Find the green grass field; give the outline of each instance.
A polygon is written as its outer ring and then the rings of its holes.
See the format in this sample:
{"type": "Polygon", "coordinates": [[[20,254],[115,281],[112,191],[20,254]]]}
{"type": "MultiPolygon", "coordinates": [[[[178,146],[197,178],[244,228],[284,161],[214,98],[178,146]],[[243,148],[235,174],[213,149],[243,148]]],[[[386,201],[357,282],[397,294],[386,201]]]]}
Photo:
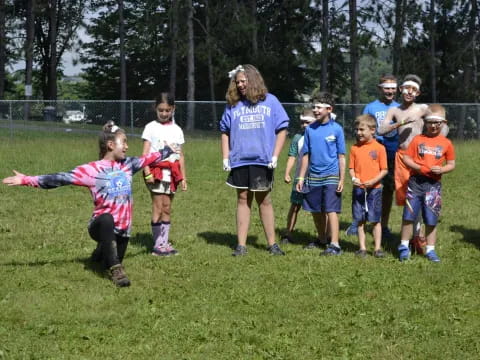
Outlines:
{"type": "MultiPolygon", "coordinates": [[[[235,243],[235,191],[223,184],[227,174],[221,171],[220,143],[218,137],[188,136],[185,147],[189,185],[188,192],[179,192],[174,200],[171,238],[181,255],[167,259],[150,256],[150,199],[139,174],[134,181],[135,206],[133,234],[124,264],[132,283],[130,288],[117,289],[88,259],[95,245],[85,229],[93,207],[87,189],[67,187],[47,191],[38,189],[0,185],[0,359],[395,359],[478,359],[480,351],[480,279],[480,204],[479,200],[480,142],[456,143],[457,169],[443,179],[444,208],[439,228],[438,252],[442,260],[440,264],[429,263],[425,258],[417,257],[406,263],[399,263],[393,250],[397,243],[387,244],[388,257],[384,259],[357,259],[353,253],[357,248],[356,237],[345,237],[343,230],[349,225],[351,184],[347,183],[343,198],[344,211],[341,216],[343,256],[332,258],[319,257],[319,251],[306,251],[301,248],[315,236],[313,222],[306,212],[300,214],[296,235],[299,243],[285,246],[286,257],[271,257],[266,250],[266,242],[256,209],[252,217],[249,239],[249,255],[234,259],[230,254],[235,243]]],[[[0,135],[0,178],[10,176],[12,168],[33,175],[67,170],[97,158],[97,140],[92,134],[16,132],[13,138],[3,129],[0,135]]],[[[290,186],[282,182],[287,153],[284,148],[273,193],[277,230],[283,230],[289,205],[290,186]]],[[[394,207],[390,221],[397,240],[400,228],[401,208],[394,207]]],[[[130,155],[141,154],[141,140],[135,138],[130,141],[130,155]]]]}

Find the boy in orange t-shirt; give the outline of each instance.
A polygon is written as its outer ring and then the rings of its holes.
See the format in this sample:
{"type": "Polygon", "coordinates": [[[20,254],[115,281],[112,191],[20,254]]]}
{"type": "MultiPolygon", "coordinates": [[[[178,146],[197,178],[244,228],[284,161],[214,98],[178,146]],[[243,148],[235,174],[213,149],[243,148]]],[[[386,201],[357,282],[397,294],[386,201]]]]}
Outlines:
{"type": "Polygon", "coordinates": [[[455,153],[453,143],[441,134],[442,128],[446,122],[445,109],[440,104],[433,104],[428,107],[429,112],[424,119],[424,134],[415,136],[404,154],[404,163],[413,171],[409,180],[403,216],[401,236],[401,243],[398,249],[400,261],[407,260],[410,256],[410,251],[408,246],[413,230],[413,223],[421,210],[425,226],[427,244],[425,253],[428,260],[435,262],[441,262],[435,251],[436,235],[436,227],[441,208],[441,175],[452,171],[455,167],[455,153]]]}
{"type": "Polygon", "coordinates": [[[358,236],[360,249],[356,253],[357,256],[364,257],[367,255],[366,245],[365,224],[368,221],[373,224],[373,233],[375,248],[373,253],[375,257],[384,257],[384,253],[381,249],[381,244],[382,230],[380,221],[382,212],[382,190],[381,179],[388,174],[387,157],[385,147],[376,141],[375,137],[376,129],[376,119],[370,115],[362,115],[357,117],[354,124],[357,143],[351,147],[350,155],[349,168],[350,175],[354,186],[352,193],[352,213],[353,221],[358,223],[358,236]]]}

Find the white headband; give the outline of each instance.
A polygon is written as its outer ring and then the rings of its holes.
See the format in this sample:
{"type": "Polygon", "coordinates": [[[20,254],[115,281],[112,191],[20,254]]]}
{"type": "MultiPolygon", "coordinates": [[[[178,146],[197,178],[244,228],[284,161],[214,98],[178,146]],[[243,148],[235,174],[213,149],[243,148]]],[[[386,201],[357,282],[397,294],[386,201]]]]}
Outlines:
{"type": "Polygon", "coordinates": [[[311,116],[308,116],[300,115],[300,120],[304,121],[311,122],[315,121],[315,118],[311,116]]]}
{"type": "Polygon", "coordinates": [[[396,83],[385,82],[380,84],[377,86],[384,88],[395,88],[397,87],[397,83],[396,83]]]}
{"type": "Polygon", "coordinates": [[[329,104],[323,103],[314,103],[313,106],[315,107],[326,108],[330,108],[333,107],[329,104]]]}
{"type": "Polygon", "coordinates": [[[237,67],[229,72],[228,73],[228,77],[230,78],[234,77],[237,73],[237,72],[241,71],[244,72],[245,70],[242,65],[238,65],[237,67]]]}
{"type": "Polygon", "coordinates": [[[419,84],[413,81],[408,80],[408,81],[403,82],[402,87],[406,86],[410,86],[416,88],[418,90],[420,89],[419,84]]]}
{"type": "Polygon", "coordinates": [[[429,115],[425,117],[425,120],[437,120],[446,121],[446,119],[444,117],[435,115],[429,115]]]}

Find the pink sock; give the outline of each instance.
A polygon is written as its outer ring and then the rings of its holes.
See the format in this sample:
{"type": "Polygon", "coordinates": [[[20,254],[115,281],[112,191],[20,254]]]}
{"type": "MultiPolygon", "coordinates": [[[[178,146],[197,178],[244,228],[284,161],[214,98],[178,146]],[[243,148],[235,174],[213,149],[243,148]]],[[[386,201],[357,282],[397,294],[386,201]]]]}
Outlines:
{"type": "Polygon", "coordinates": [[[169,238],[170,222],[162,222],[161,229],[162,245],[165,246],[170,242],[168,240],[169,238]]]}
{"type": "Polygon", "coordinates": [[[154,243],[154,247],[159,247],[163,245],[162,236],[162,231],[163,223],[157,222],[159,223],[153,223],[152,221],[151,225],[154,243]]]}

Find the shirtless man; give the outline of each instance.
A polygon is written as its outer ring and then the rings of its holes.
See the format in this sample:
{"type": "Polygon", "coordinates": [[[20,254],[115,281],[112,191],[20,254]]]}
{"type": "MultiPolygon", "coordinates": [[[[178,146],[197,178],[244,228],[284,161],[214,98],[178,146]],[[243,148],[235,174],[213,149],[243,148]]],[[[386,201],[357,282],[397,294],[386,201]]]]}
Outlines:
{"type": "MultiPolygon", "coordinates": [[[[395,193],[397,205],[401,206],[405,205],[405,199],[408,181],[410,176],[410,171],[403,161],[403,156],[414,136],[422,134],[424,123],[422,118],[428,114],[428,106],[425,104],[415,104],[416,97],[420,95],[421,79],[416,75],[409,74],[405,76],[403,83],[399,87],[402,98],[402,104],[398,107],[391,107],[388,111],[384,121],[380,125],[378,129],[378,134],[382,135],[397,129],[399,136],[399,147],[396,154],[394,175],[395,179],[395,193]]],[[[448,134],[448,127],[443,125],[441,134],[445,136],[448,134]]]]}

